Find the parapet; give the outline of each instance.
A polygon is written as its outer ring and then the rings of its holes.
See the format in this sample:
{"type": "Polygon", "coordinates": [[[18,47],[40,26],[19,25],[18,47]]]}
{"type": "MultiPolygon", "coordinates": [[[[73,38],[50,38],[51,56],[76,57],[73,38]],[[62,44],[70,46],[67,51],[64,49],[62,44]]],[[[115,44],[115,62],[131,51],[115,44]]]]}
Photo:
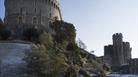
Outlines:
{"type": "Polygon", "coordinates": [[[113,37],[112,35],[113,39],[119,38],[123,38],[123,37],[122,33],[115,33],[114,35],[113,33],[113,37]]]}

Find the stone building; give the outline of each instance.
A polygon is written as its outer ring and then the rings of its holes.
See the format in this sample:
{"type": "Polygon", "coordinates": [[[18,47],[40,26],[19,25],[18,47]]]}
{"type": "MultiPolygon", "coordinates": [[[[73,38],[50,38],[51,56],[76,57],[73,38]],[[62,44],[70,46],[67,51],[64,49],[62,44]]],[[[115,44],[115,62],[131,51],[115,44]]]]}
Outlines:
{"type": "Polygon", "coordinates": [[[10,31],[11,29],[11,31],[14,36],[14,34],[16,35],[20,34],[21,31],[25,28],[32,27],[30,26],[35,26],[36,28],[40,28],[49,30],[49,23],[56,19],[58,20],[62,20],[62,17],[59,5],[59,0],[5,0],[5,16],[4,21],[7,26],[10,31]]]}
{"type": "Polygon", "coordinates": [[[131,74],[138,74],[138,58],[134,59],[133,59],[129,61],[129,70],[131,74]]]}
{"type": "Polygon", "coordinates": [[[128,42],[123,42],[123,46],[124,54],[124,62],[127,63],[131,60],[131,52],[132,48],[130,48],[130,43],[128,42]]]}
{"type": "Polygon", "coordinates": [[[123,37],[121,33],[117,33],[112,36],[113,41],[113,45],[108,45],[104,47],[104,62],[110,65],[112,65],[112,67],[118,67],[124,64],[128,64],[128,63],[131,58],[131,48],[129,42],[125,42],[123,41],[123,37]]]}
{"type": "Polygon", "coordinates": [[[107,45],[109,46],[104,46],[104,54],[103,61],[108,64],[111,65],[112,65],[112,61],[113,57],[112,59],[113,54],[112,50],[113,52],[113,45],[107,45]]]}

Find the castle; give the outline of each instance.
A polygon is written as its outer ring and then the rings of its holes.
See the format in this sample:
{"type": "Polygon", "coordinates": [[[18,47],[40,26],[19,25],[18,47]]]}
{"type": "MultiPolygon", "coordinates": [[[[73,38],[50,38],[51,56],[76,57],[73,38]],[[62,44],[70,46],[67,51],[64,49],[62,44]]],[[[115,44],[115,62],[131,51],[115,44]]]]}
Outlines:
{"type": "Polygon", "coordinates": [[[132,48],[130,46],[129,42],[125,42],[123,41],[123,37],[121,33],[117,33],[112,36],[113,40],[113,45],[109,45],[104,47],[104,62],[108,64],[112,65],[112,67],[118,67],[125,64],[128,64],[131,59],[131,52],[132,48]]]}
{"type": "Polygon", "coordinates": [[[22,30],[33,26],[33,27],[38,28],[45,29],[49,30],[49,24],[56,19],[57,20],[62,20],[62,17],[61,12],[59,6],[59,0],[5,0],[5,15],[4,22],[9,30],[13,33],[11,34],[16,36],[20,35],[22,32],[22,30]]]}

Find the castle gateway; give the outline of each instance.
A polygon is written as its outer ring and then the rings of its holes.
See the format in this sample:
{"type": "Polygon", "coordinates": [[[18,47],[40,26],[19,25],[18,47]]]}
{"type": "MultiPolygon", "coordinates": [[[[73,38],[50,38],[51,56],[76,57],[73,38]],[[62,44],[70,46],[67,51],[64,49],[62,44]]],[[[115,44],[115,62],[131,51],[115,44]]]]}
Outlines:
{"type": "Polygon", "coordinates": [[[8,28],[12,33],[14,36],[14,34],[16,35],[18,34],[16,33],[21,34],[22,30],[33,26],[37,28],[47,29],[48,31],[49,27],[49,23],[56,19],[59,20],[63,19],[62,18],[59,6],[59,1],[57,0],[5,0],[5,16],[4,21],[8,28]]]}

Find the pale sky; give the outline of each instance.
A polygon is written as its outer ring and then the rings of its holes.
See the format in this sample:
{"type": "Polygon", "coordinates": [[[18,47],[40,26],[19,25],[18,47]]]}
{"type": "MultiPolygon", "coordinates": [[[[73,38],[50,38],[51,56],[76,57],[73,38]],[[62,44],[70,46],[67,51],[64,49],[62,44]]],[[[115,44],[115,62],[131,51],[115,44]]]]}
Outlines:
{"type": "MultiPolygon", "coordinates": [[[[86,44],[88,52],[89,51],[94,50],[95,52],[94,54],[98,56],[99,56],[103,55],[104,49],[104,45],[112,44],[112,35],[119,32],[123,33],[124,41],[126,41],[130,42],[132,49],[132,57],[135,58],[137,57],[138,59],[138,48],[137,50],[138,44],[138,23],[137,25],[138,19],[137,21],[138,15],[138,1],[136,0],[61,0],[60,2],[63,19],[66,21],[74,24],[77,30],[77,38],[79,38],[86,44]]],[[[4,9],[3,0],[0,0],[0,17],[4,18],[4,9]]]]}
{"type": "Polygon", "coordinates": [[[138,16],[136,15],[138,15],[137,8],[138,10],[137,0],[61,0],[61,4],[60,2],[63,17],[65,21],[67,21],[73,23],[77,29],[77,38],[80,38],[86,44],[87,48],[88,51],[94,50],[96,55],[100,56],[103,55],[104,48],[103,47],[108,44],[112,44],[112,35],[119,32],[123,33],[124,41],[129,41],[131,45],[132,49],[132,54],[133,58],[134,58],[138,57],[138,48],[137,50],[138,44],[138,23],[137,25],[138,19],[137,21],[138,16]]]}

